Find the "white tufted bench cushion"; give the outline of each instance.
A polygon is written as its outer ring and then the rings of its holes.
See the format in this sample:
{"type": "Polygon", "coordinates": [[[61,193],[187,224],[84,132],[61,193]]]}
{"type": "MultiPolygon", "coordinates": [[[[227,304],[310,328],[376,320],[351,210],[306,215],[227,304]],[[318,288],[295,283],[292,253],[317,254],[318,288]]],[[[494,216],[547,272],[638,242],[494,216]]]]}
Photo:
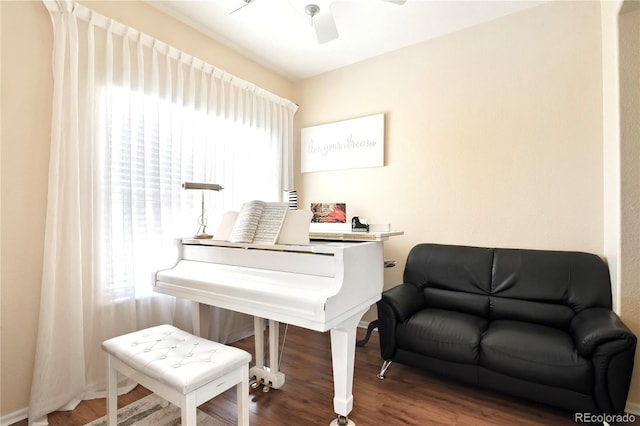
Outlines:
{"type": "MultiPolygon", "coordinates": [[[[183,407],[184,398],[175,398],[173,390],[182,395],[196,394],[202,388],[217,380],[224,379],[238,371],[242,371],[244,381],[248,382],[248,365],[252,356],[243,350],[207,340],[193,335],[170,325],[161,325],[110,339],[103,342],[102,347],[109,355],[110,369],[114,368],[145,386],[156,387],[149,389],[172,402],[183,407]],[[155,382],[162,384],[154,386],[155,382]]],[[[226,383],[231,380],[222,380],[216,387],[224,386],[223,391],[238,383],[233,375],[233,383],[226,383]]],[[[238,387],[238,404],[240,409],[241,391],[238,387]]],[[[197,406],[216,395],[212,394],[208,399],[197,401],[197,406]]],[[[246,394],[248,399],[248,384],[246,394]]]]}
{"type": "Polygon", "coordinates": [[[215,379],[250,362],[251,355],[243,350],[207,340],[193,335],[170,325],[162,325],[113,338],[103,342],[102,346],[105,351],[136,370],[146,375],[177,389],[186,394],[215,379]]]}

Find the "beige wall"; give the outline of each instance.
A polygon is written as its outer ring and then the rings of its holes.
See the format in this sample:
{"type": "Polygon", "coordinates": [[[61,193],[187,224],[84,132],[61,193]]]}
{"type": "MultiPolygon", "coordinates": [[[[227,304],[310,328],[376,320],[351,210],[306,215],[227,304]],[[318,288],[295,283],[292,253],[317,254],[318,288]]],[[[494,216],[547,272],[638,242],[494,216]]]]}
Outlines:
{"type": "Polygon", "coordinates": [[[2,224],[2,248],[1,269],[2,281],[1,322],[2,331],[0,375],[1,409],[2,415],[24,408],[28,405],[33,365],[39,308],[47,187],[52,86],[51,81],[51,25],[45,7],[39,2],[0,2],[2,11],[1,34],[2,94],[1,164],[2,224]]]}
{"type": "MultiPolygon", "coordinates": [[[[2,288],[1,303],[1,351],[0,416],[5,416],[27,407],[30,394],[39,309],[47,187],[52,92],[51,69],[52,29],[48,12],[40,1],[10,1],[0,0],[2,51],[2,126],[1,185],[2,203],[1,224],[2,244],[1,277],[2,288]]],[[[190,28],[166,16],[143,2],[102,2],[86,1],[86,5],[98,12],[141,30],[184,51],[193,54],[222,69],[281,96],[291,99],[293,86],[290,81],[256,64],[190,28]]]]}
{"type": "MultiPolygon", "coordinates": [[[[396,269],[387,272],[387,288],[400,282],[405,257],[412,246],[422,241],[489,246],[583,250],[603,254],[602,99],[599,4],[595,3],[556,2],[385,55],[296,84],[296,100],[301,105],[296,119],[301,127],[382,112],[386,113],[385,167],[379,168],[297,174],[297,188],[302,202],[335,201],[347,202],[348,216],[359,215],[374,223],[389,223],[406,234],[392,239],[386,246],[388,256],[400,261],[396,269]]],[[[365,318],[375,317],[371,311],[365,318]]]]}
{"type": "MultiPolygon", "coordinates": [[[[640,3],[625,2],[619,20],[620,64],[620,108],[621,170],[621,212],[621,258],[622,262],[621,275],[621,316],[635,333],[640,337],[640,120],[640,3]]],[[[636,409],[640,410],[640,349],[637,349],[635,358],[636,372],[632,384],[629,399],[637,404],[636,409]]]]}

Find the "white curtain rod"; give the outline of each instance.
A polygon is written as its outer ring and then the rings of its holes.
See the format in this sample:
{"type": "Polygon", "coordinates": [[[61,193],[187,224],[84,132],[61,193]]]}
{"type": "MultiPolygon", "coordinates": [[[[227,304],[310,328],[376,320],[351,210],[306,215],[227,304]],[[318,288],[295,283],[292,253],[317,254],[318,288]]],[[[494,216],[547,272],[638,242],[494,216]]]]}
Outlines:
{"type": "Polygon", "coordinates": [[[297,109],[297,105],[291,101],[259,87],[254,84],[239,78],[212,65],[199,58],[178,49],[137,30],[96,12],[74,1],[66,0],[42,0],[50,13],[70,12],[84,21],[92,23],[98,27],[106,30],[110,29],[114,33],[136,42],[140,42],[145,46],[158,51],[173,59],[197,68],[238,88],[249,91],[287,107],[297,109]]]}

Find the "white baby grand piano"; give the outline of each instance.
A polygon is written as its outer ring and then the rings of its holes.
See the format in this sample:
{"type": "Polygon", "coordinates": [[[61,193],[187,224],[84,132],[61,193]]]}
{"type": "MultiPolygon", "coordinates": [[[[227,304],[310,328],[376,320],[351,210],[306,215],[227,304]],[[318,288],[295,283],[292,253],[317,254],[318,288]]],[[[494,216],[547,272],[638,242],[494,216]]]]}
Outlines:
{"type": "MultiPolygon", "coordinates": [[[[279,388],[285,383],[285,376],[278,368],[278,321],[322,332],[330,330],[334,384],[334,410],[339,417],[331,423],[341,425],[353,424],[347,417],[353,406],[352,390],[357,326],[362,316],[370,306],[380,299],[383,286],[383,241],[402,232],[360,234],[354,237],[362,242],[342,242],[314,241],[309,245],[261,245],[232,243],[208,240],[184,239],[180,241],[178,261],[174,267],[156,272],[154,291],[194,301],[200,306],[216,306],[254,316],[256,355],[256,365],[250,371],[250,375],[267,388],[279,388]],[[269,332],[270,355],[269,366],[263,365],[264,353],[263,331],[265,319],[270,321],[269,332]]],[[[194,318],[194,333],[205,335],[203,328],[209,321],[199,317],[209,311],[196,308],[194,318]]],[[[326,234],[323,238],[339,237],[326,234]]]]}

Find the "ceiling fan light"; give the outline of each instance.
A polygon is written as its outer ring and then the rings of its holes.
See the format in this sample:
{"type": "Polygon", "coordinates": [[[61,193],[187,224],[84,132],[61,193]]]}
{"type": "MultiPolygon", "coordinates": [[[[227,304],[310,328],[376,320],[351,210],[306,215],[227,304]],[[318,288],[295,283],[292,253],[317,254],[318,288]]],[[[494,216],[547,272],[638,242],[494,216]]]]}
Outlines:
{"type": "Polygon", "coordinates": [[[339,36],[336,24],[332,15],[330,11],[329,12],[318,15],[315,19],[314,25],[317,39],[320,44],[326,43],[333,40],[337,39],[339,36]]]}

